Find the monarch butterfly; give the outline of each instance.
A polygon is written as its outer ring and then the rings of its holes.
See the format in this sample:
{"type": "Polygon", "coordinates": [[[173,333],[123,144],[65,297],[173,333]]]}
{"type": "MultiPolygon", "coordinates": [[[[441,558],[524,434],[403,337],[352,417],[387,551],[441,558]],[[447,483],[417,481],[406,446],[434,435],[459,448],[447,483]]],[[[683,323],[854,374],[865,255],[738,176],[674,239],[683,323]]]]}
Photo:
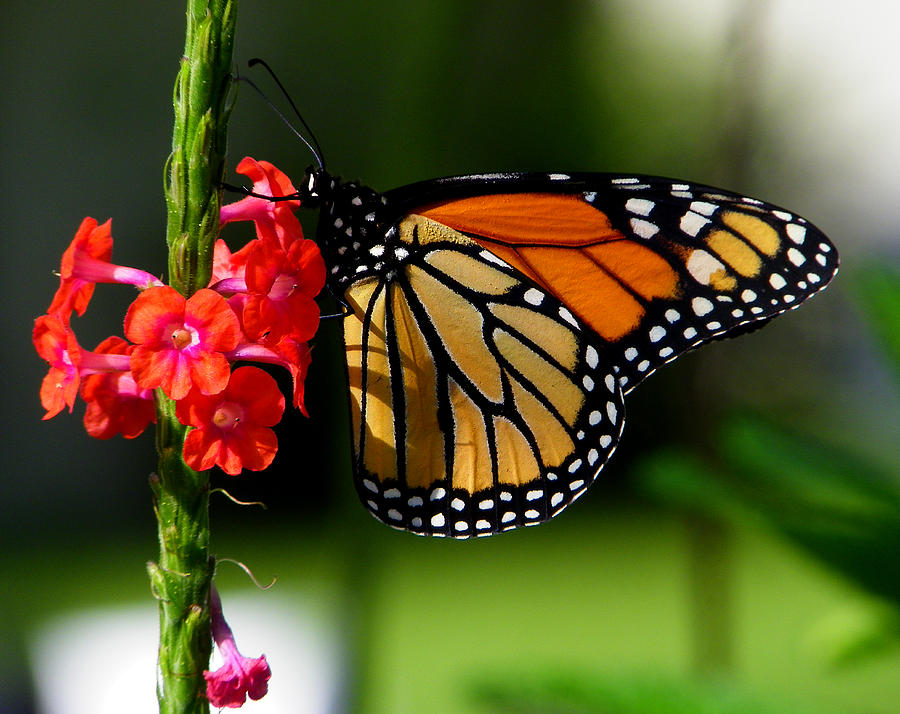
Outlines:
{"type": "Polygon", "coordinates": [[[623,396],[660,366],[699,344],[774,318],[824,288],[837,271],[839,256],[827,238],[807,220],[762,201],[703,185],[647,176],[592,173],[512,173],[473,175],[425,181],[380,194],[354,182],[342,183],[321,169],[309,169],[297,195],[305,206],[320,207],[319,239],[329,270],[329,287],[348,305],[343,328],[353,441],[353,471],[357,491],[370,512],[385,524],[419,534],[465,538],[537,524],[553,517],[584,493],[616,448],[624,423],[623,396]]]}

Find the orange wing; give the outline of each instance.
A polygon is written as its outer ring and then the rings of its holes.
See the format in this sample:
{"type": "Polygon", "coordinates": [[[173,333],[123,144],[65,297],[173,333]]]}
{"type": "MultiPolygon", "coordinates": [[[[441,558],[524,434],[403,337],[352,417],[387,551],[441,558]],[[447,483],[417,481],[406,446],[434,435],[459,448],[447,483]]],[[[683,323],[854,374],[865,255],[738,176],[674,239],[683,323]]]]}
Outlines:
{"type": "Polygon", "coordinates": [[[669,263],[649,247],[629,240],[612,226],[608,217],[575,195],[520,193],[473,197],[433,206],[419,213],[424,216],[472,236],[483,246],[553,294],[605,340],[616,341],[636,328],[644,314],[643,302],[658,298],[674,299],[678,296],[679,276],[669,263]]]}
{"type": "Polygon", "coordinates": [[[432,203],[414,212],[463,233],[553,295],[609,345],[621,372],[620,382],[627,392],[660,365],[698,344],[754,321],[765,320],[798,304],[825,285],[837,270],[837,255],[825,237],[804,219],[759,201],[711,189],[666,181],[662,191],[656,180],[612,180],[607,191],[497,193],[432,203]]]}

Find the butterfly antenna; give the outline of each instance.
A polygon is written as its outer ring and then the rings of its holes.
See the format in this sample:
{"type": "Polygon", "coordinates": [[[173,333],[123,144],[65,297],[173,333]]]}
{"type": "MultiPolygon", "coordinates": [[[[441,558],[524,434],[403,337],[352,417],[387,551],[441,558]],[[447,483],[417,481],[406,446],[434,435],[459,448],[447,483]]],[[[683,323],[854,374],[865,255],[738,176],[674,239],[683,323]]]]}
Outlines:
{"type": "MultiPolygon", "coordinates": [[[[277,85],[288,102],[297,117],[311,138],[315,148],[301,135],[301,138],[314,154],[320,169],[324,169],[324,158],[321,146],[313,131],[300,112],[292,98],[284,86],[270,66],[262,58],[251,58],[248,62],[248,67],[252,67],[258,64],[263,66],[277,85]]],[[[299,136],[299,132],[294,129],[295,133],[299,136]]]]}
{"type": "MultiPolygon", "coordinates": [[[[324,164],[320,149],[317,149],[318,143],[313,136],[316,147],[298,130],[284,114],[265,94],[256,84],[254,81],[243,75],[238,74],[234,79],[244,82],[252,88],[269,107],[282,121],[309,149],[313,155],[320,169],[324,169],[324,164]]],[[[300,117],[305,128],[310,130],[305,121],[300,117]]]]}

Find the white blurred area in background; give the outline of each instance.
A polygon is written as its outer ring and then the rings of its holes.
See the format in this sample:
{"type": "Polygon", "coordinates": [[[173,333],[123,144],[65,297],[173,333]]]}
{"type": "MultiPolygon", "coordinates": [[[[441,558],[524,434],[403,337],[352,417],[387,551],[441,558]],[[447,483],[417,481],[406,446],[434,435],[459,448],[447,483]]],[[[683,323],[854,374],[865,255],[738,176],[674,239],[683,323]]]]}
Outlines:
{"type": "Polygon", "coordinates": [[[900,22],[900,4],[894,0],[857,0],[847,3],[794,0],[614,0],[597,6],[610,9],[620,30],[631,38],[627,57],[622,57],[622,71],[668,73],[674,76],[714,74],[722,69],[716,65],[737,43],[745,40],[741,32],[753,32],[758,42],[759,67],[751,68],[764,131],[775,133],[790,156],[788,162],[804,172],[794,176],[766,174],[769,164],[780,170],[779,161],[765,161],[759,171],[773,195],[763,197],[774,202],[793,205],[798,196],[805,212],[839,244],[845,257],[856,250],[900,246],[900,84],[900,42],[896,41],[900,22]],[[642,63],[643,55],[655,58],[651,71],[642,63]],[[669,64],[659,62],[660,56],[671,56],[669,64]],[[749,17],[759,24],[746,24],[749,17]]]}
{"type": "MultiPolygon", "coordinates": [[[[78,611],[53,621],[36,632],[29,645],[40,714],[156,714],[158,710],[155,689],[156,653],[158,638],[158,620],[155,604],[149,601],[141,606],[78,611]]],[[[264,653],[272,671],[268,694],[258,702],[248,701],[241,710],[253,714],[327,714],[340,712],[344,668],[337,634],[328,618],[323,619],[313,607],[304,607],[303,600],[267,592],[232,594],[226,591],[222,596],[226,616],[242,654],[254,658],[264,653]]],[[[212,670],[221,663],[214,654],[212,670]]]]}

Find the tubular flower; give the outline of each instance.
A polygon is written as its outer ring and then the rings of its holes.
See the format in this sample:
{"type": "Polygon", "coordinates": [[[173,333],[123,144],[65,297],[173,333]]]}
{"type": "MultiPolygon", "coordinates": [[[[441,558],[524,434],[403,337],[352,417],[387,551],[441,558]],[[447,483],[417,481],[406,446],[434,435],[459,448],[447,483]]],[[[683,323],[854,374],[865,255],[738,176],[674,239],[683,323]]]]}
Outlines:
{"type": "MultiPolygon", "coordinates": [[[[275,241],[286,247],[294,240],[302,236],[302,227],[292,211],[300,206],[299,200],[271,201],[253,196],[248,196],[236,202],[222,206],[220,213],[220,225],[235,221],[253,220],[257,235],[261,238],[275,241]]],[[[252,192],[265,196],[274,197],[290,196],[297,193],[288,176],[267,161],[257,161],[250,157],[245,157],[237,166],[236,171],[249,177],[253,182],[252,192]]]]}
{"type": "Polygon", "coordinates": [[[224,660],[223,665],[215,671],[204,671],[204,676],[207,682],[207,696],[211,704],[216,707],[240,708],[248,696],[252,700],[260,700],[267,692],[271,671],[264,654],[257,658],[244,657],[239,652],[231,629],[224,619],[220,597],[215,587],[210,587],[210,604],[212,635],[215,643],[224,660]]]}
{"type": "MultiPolygon", "coordinates": [[[[255,241],[250,242],[235,253],[231,252],[224,240],[218,239],[214,245],[212,276],[210,287],[218,290],[217,284],[226,280],[236,280],[237,289],[246,289],[239,286],[243,284],[248,255],[255,241]]],[[[226,288],[219,292],[230,292],[226,288]]]]}
{"type": "Polygon", "coordinates": [[[38,354],[51,366],[43,380],[40,391],[41,404],[46,410],[43,420],[52,418],[68,406],[71,414],[80,384],[79,369],[81,350],[70,327],[55,315],[44,315],[36,319],[33,331],[33,343],[38,354]]]}
{"type": "Polygon", "coordinates": [[[285,360],[281,363],[290,371],[293,381],[293,406],[299,409],[304,416],[309,416],[304,404],[305,377],[312,360],[311,350],[307,342],[299,342],[287,337],[279,341],[273,349],[285,360]]]}
{"type": "Polygon", "coordinates": [[[293,380],[293,406],[299,409],[305,416],[309,416],[304,404],[304,397],[305,379],[311,360],[311,350],[308,344],[304,342],[299,342],[289,337],[285,337],[270,347],[258,342],[241,344],[234,350],[226,355],[233,361],[255,361],[282,366],[290,372],[293,380]]]}
{"type": "Polygon", "coordinates": [[[242,321],[247,337],[257,340],[267,335],[269,341],[276,342],[286,335],[298,341],[307,341],[314,335],[319,323],[319,308],[314,299],[325,285],[325,264],[318,247],[312,240],[300,239],[293,242],[287,250],[270,241],[255,241],[248,255],[245,274],[247,297],[243,304],[242,321]]]}
{"type": "Polygon", "coordinates": [[[163,286],[146,289],[129,307],[125,320],[125,335],[137,345],[131,354],[131,368],[135,382],[141,387],[149,389],[160,387],[171,398],[177,400],[184,398],[193,386],[203,395],[215,394],[225,389],[229,376],[229,364],[222,352],[234,349],[242,338],[239,321],[223,297],[212,290],[202,288],[187,300],[171,287],[163,286]]]}
{"type": "MultiPolygon", "coordinates": [[[[88,404],[83,421],[90,436],[101,439],[108,439],[119,433],[126,439],[136,438],[150,423],[156,422],[156,412],[152,390],[139,388],[128,370],[96,374],[85,377],[81,389],[82,399],[88,404]]],[[[94,354],[108,354],[129,355],[134,347],[118,337],[112,336],[101,342],[94,354]]]]}
{"type": "Polygon", "coordinates": [[[109,263],[113,245],[111,233],[111,219],[99,225],[95,219],[87,216],[82,222],[75,236],[63,255],[60,268],[60,284],[48,309],[48,313],[57,313],[67,319],[73,309],[79,316],[83,315],[93,294],[96,282],[130,284],[142,288],[163,283],[145,271],[109,263]]]}
{"type": "Polygon", "coordinates": [[[52,418],[67,405],[72,412],[82,377],[107,372],[127,371],[130,363],[126,355],[104,354],[85,350],[80,347],[70,325],[58,315],[42,315],[36,319],[33,331],[33,343],[38,354],[51,365],[42,383],[40,392],[42,404],[47,411],[43,419],[52,418]]]}
{"type": "Polygon", "coordinates": [[[272,377],[259,368],[247,366],[235,369],[227,386],[222,392],[211,396],[204,395],[195,390],[176,403],[176,416],[182,424],[197,427],[188,432],[184,445],[184,460],[193,470],[202,471],[217,465],[230,475],[237,475],[244,468],[255,471],[265,469],[272,461],[277,450],[277,439],[270,427],[278,423],[284,411],[285,401],[272,377]]]}

